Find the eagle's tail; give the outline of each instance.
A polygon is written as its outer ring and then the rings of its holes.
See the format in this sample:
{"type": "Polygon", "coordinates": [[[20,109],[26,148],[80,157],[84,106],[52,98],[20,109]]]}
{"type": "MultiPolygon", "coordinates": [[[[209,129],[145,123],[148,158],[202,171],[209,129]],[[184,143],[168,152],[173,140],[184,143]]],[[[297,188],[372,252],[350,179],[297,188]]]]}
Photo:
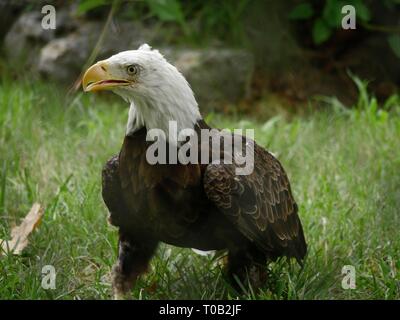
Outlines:
{"type": "Polygon", "coordinates": [[[302,225],[300,219],[298,218],[299,229],[297,237],[294,239],[292,249],[292,254],[296,259],[296,261],[301,265],[299,266],[303,266],[303,261],[307,253],[307,243],[306,243],[302,225]]]}

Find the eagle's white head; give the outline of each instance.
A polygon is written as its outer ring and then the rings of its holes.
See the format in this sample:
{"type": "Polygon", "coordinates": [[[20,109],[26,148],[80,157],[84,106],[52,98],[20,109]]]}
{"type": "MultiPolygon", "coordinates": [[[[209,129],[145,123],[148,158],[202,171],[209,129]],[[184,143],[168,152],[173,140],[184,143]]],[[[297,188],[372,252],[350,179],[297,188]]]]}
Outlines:
{"type": "Polygon", "coordinates": [[[148,44],[144,44],[137,50],[124,51],[98,62],[89,68],[84,75],[82,82],[84,91],[112,90],[130,103],[129,117],[127,128],[127,134],[131,134],[143,127],[149,129],[162,129],[168,136],[169,121],[176,121],[178,133],[183,129],[192,128],[201,117],[194,95],[188,83],[182,74],[162,56],[158,50],[153,50],[148,44]]]}

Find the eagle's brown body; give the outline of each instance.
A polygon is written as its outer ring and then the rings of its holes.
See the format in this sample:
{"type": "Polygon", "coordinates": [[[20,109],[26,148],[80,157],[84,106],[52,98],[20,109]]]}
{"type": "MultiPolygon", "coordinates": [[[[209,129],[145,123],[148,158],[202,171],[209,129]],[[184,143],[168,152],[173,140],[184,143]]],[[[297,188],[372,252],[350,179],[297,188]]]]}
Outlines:
{"type": "MultiPolygon", "coordinates": [[[[140,273],[144,271],[159,242],[163,242],[180,247],[196,248],[202,250],[228,249],[228,270],[231,275],[237,274],[241,279],[249,266],[264,265],[269,260],[273,260],[280,256],[295,257],[299,262],[306,254],[306,245],[301,224],[297,212],[297,206],[292,196],[288,179],[280,163],[268,152],[254,143],[254,170],[252,174],[240,176],[234,174],[235,165],[213,164],[164,164],[150,165],[146,159],[146,151],[149,144],[146,140],[146,128],[126,137],[119,155],[111,159],[106,165],[103,171],[103,198],[110,212],[110,222],[120,229],[119,261],[116,266],[114,284],[116,290],[126,292],[140,273]]],[[[196,123],[196,130],[209,128],[203,121],[196,123]]],[[[199,141],[199,157],[203,150],[208,141],[199,141]]]]}

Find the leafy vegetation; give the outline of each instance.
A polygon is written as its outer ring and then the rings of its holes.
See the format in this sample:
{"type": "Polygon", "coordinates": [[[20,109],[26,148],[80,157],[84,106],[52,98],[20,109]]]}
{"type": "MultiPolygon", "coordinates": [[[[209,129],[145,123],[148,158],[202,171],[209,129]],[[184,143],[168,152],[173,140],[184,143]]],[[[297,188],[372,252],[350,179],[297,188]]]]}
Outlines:
{"type": "Polygon", "coordinates": [[[335,29],[341,28],[341,23],[344,16],[342,12],[342,8],[347,5],[352,5],[355,9],[356,15],[361,21],[368,22],[371,18],[370,10],[362,0],[353,0],[349,1],[335,0],[326,0],[320,12],[315,12],[312,2],[304,2],[295,6],[289,14],[289,18],[295,20],[305,20],[313,18],[312,34],[314,43],[318,45],[328,40],[335,29]]]}
{"type": "MultiPolygon", "coordinates": [[[[400,187],[399,173],[400,163],[400,97],[394,96],[381,106],[369,95],[364,82],[354,78],[360,90],[359,103],[352,109],[346,108],[335,98],[320,97],[320,108],[312,108],[306,115],[286,117],[279,114],[268,120],[211,115],[207,117],[212,125],[230,128],[256,128],[256,140],[276,154],[288,172],[299,207],[309,247],[309,253],[303,269],[282,260],[271,265],[269,281],[261,292],[251,292],[242,298],[255,299],[400,299],[399,269],[400,187]],[[357,273],[356,290],[343,290],[341,285],[343,265],[354,265],[357,273]]],[[[23,81],[17,82],[4,79],[0,82],[0,238],[7,239],[12,225],[24,216],[34,201],[42,203],[46,209],[42,223],[32,236],[23,256],[5,256],[0,259],[0,299],[106,299],[111,297],[109,273],[117,253],[117,231],[106,223],[107,211],[101,199],[101,167],[109,157],[118,152],[122,142],[127,114],[125,103],[119,100],[106,100],[94,95],[79,95],[70,102],[66,103],[61,90],[46,83],[23,81]],[[41,270],[44,265],[54,265],[57,271],[56,290],[41,289],[41,270]]],[[[152,263],[150,272],[138,282],[133,294],[136,298],[147,299],[161,298],[214,299],[236,297],[224,280],[217,262],[213,258],[200,256],[190,250],[161,245],[152,263]]]]}
{"type": "MultiPolygon", "coordinates": [[[[373,17],[373,13],[370,8],[372,2],[363,0],[350,0],[346,1],[342,0],[326,0],[321,7],[321,1],[305,1],[295,5],[289,13],[289,18],[295,21],[299,21],[312,20],[312,25],[311,32],[313,41],[315,45],[320,45],[329,40],[336,30],[340,29],[342,20],[345,15],[342,11],[342,8],[347,5],[350,5],[354,7],[356,15],[359,25],[365,28],[374,30],[388,32],[387,40],[390,47],[396,55],[400,58],[400,29],[392,28],[387,28],[380,26],[371,26],[369,23],[373,17]]],[[[382,4],[390,8],[400,4],[399,0],[387,0],[382,4]]]]}
{"type": "MultiPolygon", "coordinates": [[[[230,0],[215,1],[211,0],[193,0],[189,2],[182,0],[146,0],[133,2],[118,0],[80,0],[77,11],[78,14],[83,14],[114,3],[124,7],[119,14],[130,20],[143,21],[154,18],[161,23],[172,23],[178,26],[182,32],[181,41],[202,44],[209,42],[213,37],[236,44],[243,44],[245,37],[242,21],[246,9],[252,1],[248,0],[238,0],[234,6],[230,0]]],[[[387,34],[388,45],[396,55],[400,58],[400,29],[392,26],[378,26],[370,24],[374,16],[372,9],[372,1],[364,0],[328,0],[322,1],[310,0],[294,1],[291,9],[286,17],[294,21],[310,21],[310,35],[315,45],[319,46],[328,41],[341,26],[344,15],[342,8],[347,5],[354,6],[356,15],[358,26],[374,31],[380,31],[387,34]]],[[[399,0],[385,0],[382,5],[392,9],[400,4],[399,0]]]]}
{"type": "Polygon", "coordinates": [[[207,43],[212,37],[216,37],[221,40],[226,40],[233,43],[241,43],[244,38],[241,18],[250,0],[237,0],[233,6],[232,1],[228,0],[215,1],[211,0],[194,0],[190,1],[178,0],[154,0],[132,1],[100,0],[80,0],[77,11],[78,14],[84,14],[113,3],[120,7],[118,14],[131,21],[142,21],[146,22],[150,20],[163,24],[168,23],[176,25],[181,33],[179,38],[181,42],[199,44],[207,43]]]}

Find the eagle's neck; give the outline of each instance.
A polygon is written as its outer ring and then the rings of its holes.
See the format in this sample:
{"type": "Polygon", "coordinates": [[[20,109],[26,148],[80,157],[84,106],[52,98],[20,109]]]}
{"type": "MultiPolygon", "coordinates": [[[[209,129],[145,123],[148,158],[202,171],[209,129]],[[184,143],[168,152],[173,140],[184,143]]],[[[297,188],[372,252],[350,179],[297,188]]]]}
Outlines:
{"type": "Polygon", "coordinates": [[[152,129],[159,129],[163,131],[169,143],[177,144],[173,141],[174,137],[169,135],[170,131],[171,121],[176,123],[177,134],[178,133],[185,129],[193,129],[198,121],[202,119],[198,107],[196,100],[191,92],[185,95],[185,92],[180,92],[175,95],[171,95],[167,96],[162,94],[155,99],[153,99],[146,97],[135,97],[130,103],[129,116],[127,126],[126,135],[130,135],[145,127],[148,131],[152,129]]]}

